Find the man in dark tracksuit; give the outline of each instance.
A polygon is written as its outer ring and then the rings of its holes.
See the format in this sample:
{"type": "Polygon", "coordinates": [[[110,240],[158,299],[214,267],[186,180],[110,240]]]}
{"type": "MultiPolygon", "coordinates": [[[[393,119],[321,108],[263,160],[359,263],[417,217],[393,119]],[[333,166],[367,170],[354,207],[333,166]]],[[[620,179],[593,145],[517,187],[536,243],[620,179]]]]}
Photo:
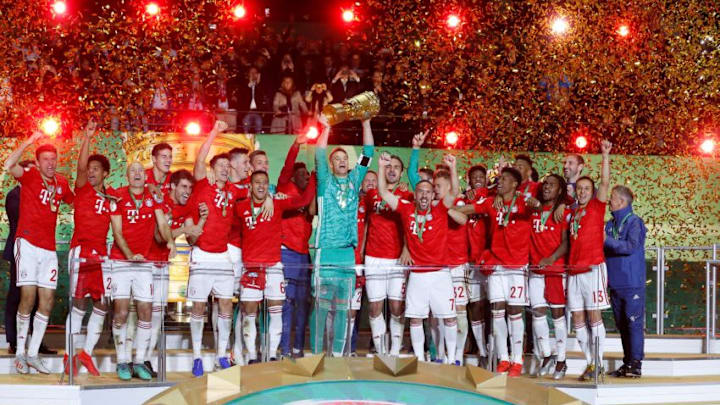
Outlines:
{"type": "Polygon", "coordinates": [[[16,347],[16,315],[20,299],[20,290],[16,285],[16,265],[14,255],[14,244],[17,225],[19,217],[20,191],[20,187],[16,186],[6,195],[5,207],[8,218],[9,226],[9,232],[5,243],[5,247],[3,253],[3,259],[8,261],[10,265],[8,290],[6,299],[5,312],[5,324],[6,338],[10,346],[10,353],[14,354],[16,347]]]}
{"type": "Polygon", "coordinates": [[[641,364],[644,354],[645,285],[646,279],[645,244],[646,228],[641,218],[634,214],[632,209],[633,195],[630,189],[624,186],[614,186],[609,200],[613,218],[606,223],[605,231],[606,237],[604,246],[608,276],[608,287],[616,324],[621,336],[624,354],[623,365],[609,375],[617,377],[641,377],[641,364]]]}

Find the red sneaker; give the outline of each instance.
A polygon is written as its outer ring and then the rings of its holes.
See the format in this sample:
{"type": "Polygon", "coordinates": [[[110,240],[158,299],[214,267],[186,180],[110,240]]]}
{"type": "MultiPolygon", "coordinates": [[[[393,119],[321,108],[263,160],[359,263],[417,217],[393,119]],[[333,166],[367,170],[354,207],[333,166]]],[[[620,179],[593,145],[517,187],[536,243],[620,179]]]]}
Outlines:
{"type": "MultiPolygon", "coordinates": [[[[69,375],[69,357],[67,353],[64,355],[63,362],[64,372],[69,375]]],[[[73,365],[73,376],[77,376],[78,374],[78,356],[76,355],[74,356],[73,365]]]]}
{"type": "Polygon", "coordinates": [[[521,363],[513,363],[510,368],[508,375],[510,377],[519,377],[522,373],[523,364],[521,363]]]}
{"type": "Polygon", "coordinates": [[[80,362],[88,371],[91,375],[96,376],[100,376],[100,373],[96,367],[90,355],[83,350],[80,350],[76,357],[80,362]]]}
{"type": "Polygon", "coordinates": [[[498,363],[496,371],[498,373],[504,373],[509,371],[511,367],[511,363],[508,361],[502,361],[498,363]]]}

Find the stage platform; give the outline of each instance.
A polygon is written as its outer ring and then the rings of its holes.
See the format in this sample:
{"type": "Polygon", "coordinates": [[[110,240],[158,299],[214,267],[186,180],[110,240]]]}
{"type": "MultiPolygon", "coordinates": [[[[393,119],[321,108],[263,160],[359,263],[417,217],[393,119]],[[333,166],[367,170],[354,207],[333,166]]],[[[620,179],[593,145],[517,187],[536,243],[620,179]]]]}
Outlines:
{"type": "MultiPolygon", "coordinates": [[[[720,355],[703,353],[704,339],[700,336],[648,336],[646,343],[646,358],[643,364],[643,379],[618,379],[606,377],[599,384],[578,382],[577,378],[586,363],[573,338],[568,341],[568,376],[559,382],[548,378],[528,378],[510,379],[510,390],[518,380],[543,387],[555,388],[573,397],[592,404],[651,403],[720,403],[720,355]],[[671,347],[675,352],[669,353],[671,347]]],[[[0,349],[0,404],[100,404],[105,405],[142,403],[157,394],[180,384],[197,380],[191,376],[192,358],[188,333],[175,330],[167,335],[167,381],[146,383],[135,379],[130,383],[122,383],[115,375],[114,350],[108,347],[104,337],[95,354],[96,362],[103,375],[99,377],[88,376],[83,367],[75,381],[77,385],[67,387],[67,377],[60,379],[63,351],[54,356],[42,356],[54,375],[15,375],[13,363],[14,355],[8,354],[6,349],[0,349]]],[[[616,369],[622,362],[619,337],[611,335],[608,339],[604,359],[606,370],[616,369]]],[[[464,367],[420,363],[418,367],[426,371],[438,381],[445,381],[445,374],[460,372],[464,367]]],[[[214,351],[207,350],[203,352],[204,369],[213,370],[214,351]]],[[[370,364],[373,360],[361,352],[360,357],[346,359],[359,364],[370,364]]],[[[243,367],[245,378],[260,372],[256,365],[243,367]]],[[[49,344],[56,347],[63,335],[53,332],[49,337],[49,344]]],[[[475,366],[478,359],[470,355],[465,358],[467,365],[475,366]]],[[[208,333],[205,337],[205,344],[212,345],[212,336],[208,333]]],[[[530,369],[531,360],[526,356],[525,371],[530,369]]],[[[515,398],[512,403],[536,403],[515,398]]],[[[501,376],[493,384],[509,380],[501,376]]],[[[281,377],[282,381],[296,381],[281,377]]],[[[274,368],[278,363],[267,363],[274,368]]],[[[413,357],[406,353],[403,358],[413,357]]]]}

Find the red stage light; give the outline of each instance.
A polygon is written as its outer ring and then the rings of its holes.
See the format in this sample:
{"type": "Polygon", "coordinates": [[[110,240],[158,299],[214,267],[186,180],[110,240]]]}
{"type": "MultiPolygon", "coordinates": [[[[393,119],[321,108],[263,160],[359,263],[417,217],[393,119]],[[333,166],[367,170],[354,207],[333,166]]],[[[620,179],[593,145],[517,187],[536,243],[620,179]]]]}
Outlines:
{"type": "Polygon", "coordinates": [[[626,37],[630,34],[630,30],[628,26],[629,25],[623,24],[621,25],[620,25],[616,31],[617,34],[621,37],[626,37]]]}
{"type": "Polygon", "coordinates": [[[355,17],[353,10],[349,9],[342,11],[342,18],[344,22],[349,23],[353,21],[354,21],[355,17]]]}
{"type": "Polygon", "coordinates": [[[458,133],[454,131],[450,131],[445,134],[445,140],[448,145],[454,145],[458,142],[459,138],[458,133]]]}
{"type": "Polygon", "coordinates": [[[709,139],[706,139],[701,143],[700,148],[701,152],[705,154],[711,154],[714,152],[715,148],[715,140],[711,138],[707,138],[709,139]]]}
{"type": "Polygon", "coordinates": [[[240,19],[244,18],[246,14],[246,10],[244,6],[242,5],[238,5],[233,9],[233,13],[235,17],[235,18],[240,19]]]}
{"type": "Polygon", "coordinates": [[[588,144],[588,142],[587,138],[583,135],[580,135],[575,138],[575,145],[577,148],[582,149],[586,148],[588,144]]]}
{"type": "Polygon", "coordinates": [[[317,138],[319,135],[319,131],[317,127],[315,126],[310,126],[307,131],[306,135],[307,139],[312,140],[317,139],[317,138]]]}
{"type": "Polygon", "coordinates": [[[192,135],[195,136],[200,134],[201,132],[201,128],[199,123],[194,121],[190,122],[186,125],[185,130],[188,135],[192,135]]]}
{"type": "Polygon", "coordinates": [[[151,16],[155,16],[156,15],[160,12],[160,8],[158,4],[153,2],[146,4],[146,13],[151,16]]]}
{"type": "Polygon", "coordinates": [[[55,136],[59,132],[60,128],[60,124],[58,120],[54,117],[48,117],[41,120],[40,127],[43,133],[44,133],[48,136],[55,136]]]}
{"type": "Polygon", "coordinates": [[[65,14],[67,10],[67,5],[64,1],[60,0],[54,2],[51,6],[55,14],[60,15],[65,14]]]}
{"type": "Polygon", "coordinates": [[[458,15],[452,14],[447,18],[447,23],[448,27],[453,29],[458,27],[460,23],[460,19],[458,15]]]}

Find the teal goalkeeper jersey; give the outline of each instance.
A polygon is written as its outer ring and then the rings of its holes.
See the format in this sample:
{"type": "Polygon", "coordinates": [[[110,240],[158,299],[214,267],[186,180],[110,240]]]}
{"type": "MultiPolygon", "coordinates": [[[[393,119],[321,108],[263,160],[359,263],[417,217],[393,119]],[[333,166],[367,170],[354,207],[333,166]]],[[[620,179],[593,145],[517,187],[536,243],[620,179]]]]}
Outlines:
{"type": "MultiPolygon", "coordinates": [[[[318,208],[318,221],[315,244],[317,248],[341,248],[354,247],[358,245],[357,225],[358,195],[362,181],[368,169],[367,166],[356,164],[346,178],[338,178],[331,173],[328,164],[326,148],[316,148],[316,157],[318,208]]],[[[362,154],[366,157],[371,158],[374,150],[373,146],[364,145],[362,154]]]]}

